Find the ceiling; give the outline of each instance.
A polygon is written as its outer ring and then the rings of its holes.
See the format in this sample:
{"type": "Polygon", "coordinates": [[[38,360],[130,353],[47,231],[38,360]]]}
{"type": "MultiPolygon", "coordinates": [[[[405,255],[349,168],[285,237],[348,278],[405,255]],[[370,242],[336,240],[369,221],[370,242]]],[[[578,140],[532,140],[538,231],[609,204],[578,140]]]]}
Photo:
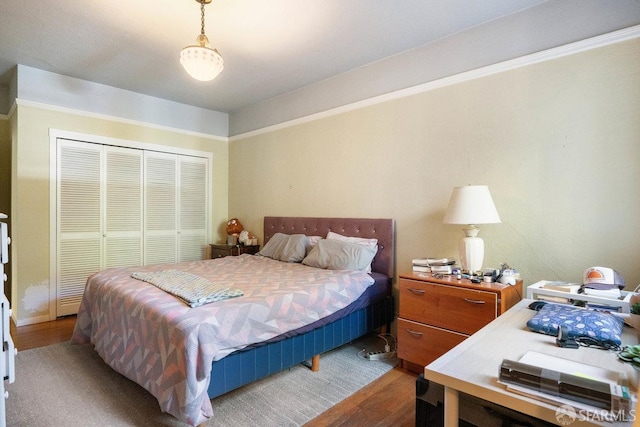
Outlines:
{"type": "MultiPolygon", "coordinates": [[[[483,25],[489,25],[507,16],[528,11],[548,1],[542,0],[216,0],[206,7],[206,33],[213,47],[219,50],[225,61],[225,70],[210,83],[191,80],[179,63],[179,52],[185,46],[193,43],[200,30],[200,7],[196,0],[1,0],[0,5],[0,84],[6,85],[15,65],[19,64],[221,112],[231,113],[251,105],[265,101],[412,49],[421,48],[429,44],[483,25]]],[[[547,0],[553,2],[570,0],[547,0]]]]}

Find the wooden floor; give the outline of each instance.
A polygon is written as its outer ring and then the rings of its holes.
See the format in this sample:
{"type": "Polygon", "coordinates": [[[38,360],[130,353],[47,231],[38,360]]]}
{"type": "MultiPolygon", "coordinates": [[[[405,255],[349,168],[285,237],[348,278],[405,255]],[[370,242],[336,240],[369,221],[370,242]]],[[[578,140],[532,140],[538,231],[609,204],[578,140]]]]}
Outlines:
{"type": "MultiPolygon", "coordinates": [[[[311,427],[328,426],[385,426],[404,427],[415,426],[415,381],[417,374],[401,368],[396,368],[382,377],[311,421],[306,425],[311,427]]],[[[18,327],[11,325],[11,334],[18,351],[49,345],[70,339],[76,319],[74,315],[53,321],[18,327]]]]}

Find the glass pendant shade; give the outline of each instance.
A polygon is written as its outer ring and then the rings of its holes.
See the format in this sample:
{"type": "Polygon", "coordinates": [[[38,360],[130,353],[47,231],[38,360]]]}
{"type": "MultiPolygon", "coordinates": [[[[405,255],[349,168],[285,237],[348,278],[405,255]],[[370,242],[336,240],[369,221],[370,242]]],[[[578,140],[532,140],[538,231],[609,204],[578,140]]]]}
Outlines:
{"type": "Polygon", "coordinates": [[[195,79],[201,81],[208,81],[213,79],[224,69],[224,63],[223,59],[217,50],[209,47],[209,42],[205,34],[200,34],[196,40],[196,44],[186,47],[181,51],[180,58],[180,62],[189,75],[195,79]]]}

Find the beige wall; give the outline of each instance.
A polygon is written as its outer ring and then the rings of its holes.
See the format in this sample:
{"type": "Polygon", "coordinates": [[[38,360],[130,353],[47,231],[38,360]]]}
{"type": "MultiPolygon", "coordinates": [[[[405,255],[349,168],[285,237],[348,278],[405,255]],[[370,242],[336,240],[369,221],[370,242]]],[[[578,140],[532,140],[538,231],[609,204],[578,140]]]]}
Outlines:
{"type": "Polygon", "coordinates": [[[170,146],[213,153],[212,176],[212,228],[214,235],[219,234],[222,223],[226,222],[228,209],[228,142],[115,121],[95,118],[47,109],[18,105],[15,136],[13,141],[12,196],[12,262],[13,268],[12,311],[19,325],[45,319],[53,314],[49,312],[49,301],[48,297],[50,269],[49,237],[50,207],[50,146],[49,129],[55,129],[166,146],[170,146]]]}
{"type": "Polygon", "coordinates": [[[229,216],[237,216],[247,228],[262,236],[262,219],[265,215],[387,217],[397,220],[397,272],[410,271],[412,258],[425,256],[458,258],[457,243],[462,234],[461,227],[441,223],[452,187],[469,184],[488,184],[502,219],[502,224],[479,226],[486,245],[485,267],[496,267],[504,261],[519,271],[527,285],[543,279],[580,281],[583,270],[595,264],[617,268],[632,289],[639,284],[640,192],[640,40],[636,39],[449,86],[231,142],[229,149],[229,216]]]}
{"type": "MultiPolygon", "coordinates": [[[[246,228],[261,236],[264,215],[390,217],[397,221],[397,272],[409,271],[411,258],[425,256],[457,256],[457,243],[462,234],[461,227],[440,223],[453,186],[471,184],[488,184],[504,223],[480,227],[486,246],[485,267],[507,262],[520,271],[527,285],[542,279],[580,281],[583,269],[596,265],[612,266],[622,273],[631,289],[640,283],[640,271],[637,266],[640,231],[640,192],[636,188],[640,178],[640,40],[636,39],[354,110],[229,142],[20,104],[8,120],[0,120],[0,163],[6,165],[11,155],[12,285],[12,310],[20,324],[52,316],[39,290],[49,287],[49,176],[49,128],[203,151],[213,152],[212,200],[214,241],[224,240],[224,225],[230,216],[238,216],[246,228]]],[[[0,185],[0,204],[8,206],[6,198],[0,185]]]]}

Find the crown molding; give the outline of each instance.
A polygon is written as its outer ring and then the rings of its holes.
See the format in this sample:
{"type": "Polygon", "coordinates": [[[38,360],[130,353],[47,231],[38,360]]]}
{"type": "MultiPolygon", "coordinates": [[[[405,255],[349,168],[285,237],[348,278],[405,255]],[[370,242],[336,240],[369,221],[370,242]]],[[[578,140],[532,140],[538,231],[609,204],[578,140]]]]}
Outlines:
{"type": "Polygon", "coordinates": [[[12,111],[15,105],[42,109],[50,111],[57,112],[91,118],[111,121],[131,125],[149,128],[151,129],[164,131],[213,140],[217,141],[228,142],[228,138],[209,134],[191,131],[183,129],[153,124],[141,121],[133,120],[110,115],[95,113],[64,107],[38,102],[21,99],[16,99],[12,111]]]}
{"type": "Polygon", "coordinates": [[[472,80],[539,63],[556,59],[640,37],[640,25],[624,29],[557,47],[472,70],[436,80],[363,100],[277,124],[229,137],[230,142],[247,138],[271,132],[328,117],[389,101],[414,95],[472,80]]]}

